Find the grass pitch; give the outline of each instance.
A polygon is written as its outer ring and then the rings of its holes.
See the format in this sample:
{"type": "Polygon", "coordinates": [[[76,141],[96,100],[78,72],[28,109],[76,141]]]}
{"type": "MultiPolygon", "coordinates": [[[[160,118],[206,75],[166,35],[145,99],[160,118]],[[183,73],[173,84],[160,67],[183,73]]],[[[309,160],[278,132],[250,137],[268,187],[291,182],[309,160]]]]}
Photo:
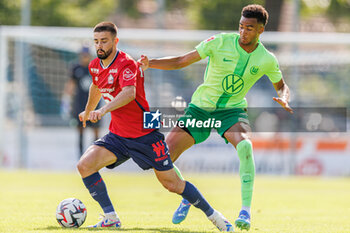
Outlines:
{"type": "MultiPolygon", "coordinates": [[[[116,232],[108,229],[101,230],[86,229],[86,226],[97,222],[98,216],[102,211],[98,205],[90,196],[77,173],[30,172],[26,171],[0,171],[0,232],[34,232],[38,233],[65,232],[93,232],[97,231],[110,232],[116,232]],[[69,197],[79,198],[87,206],[87,219],[83,226],[77,229],[66,229],[59,226],[55,218],[55,210],[60,201],[69,197]]],[[[252,226],[250,232],[287,232],[319,233],[332,232],[350,232],[350,178],[290,177],[273,177],[257,175],[255,185],[252,214],[252,226]]],[[[111,198],[122,221],[122,229],[117,230],[123,232],[158,232],[162,233],[169,232],[181,233],[220,232],[206,218],[202,212],[192,207],[186,220],[179,225],[172,225],[171,220],[173,212],[177,207],[181,198],[175,194],[169,193],[159,184],[152,172],[146,172],[135,174],[123,174],[108,172],[101,172],[106,184],[111,198]]],[[[211,205],[222,213],[233,223],[238,214],[240,207],[240,187],[238,175],[198,174],[183,174],[189,180],[199,188],[211,205]]]]}

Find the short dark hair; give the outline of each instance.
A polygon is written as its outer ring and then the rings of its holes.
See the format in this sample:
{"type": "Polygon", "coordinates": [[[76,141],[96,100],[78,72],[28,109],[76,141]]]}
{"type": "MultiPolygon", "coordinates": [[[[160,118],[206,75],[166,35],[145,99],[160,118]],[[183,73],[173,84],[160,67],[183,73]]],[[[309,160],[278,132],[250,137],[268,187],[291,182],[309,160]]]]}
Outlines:
{"type": "Polygon", "coordinates": [[[242,10],[241,15],[246,18],[256,18],[258,22],[258,23],[262,23],[265,26],[267,24],[268,20],[268,13],[264,7],[260,5],[256,4],[246,5],[242,10]]]}
{"type": "Polygon", "coordinates": [[[118,36],[117,35],[117,31],[118,31],[117,27],[114,23],[110,22],[100,22],[102,23],[98,23],[94,28],[94,31],[92,32],[100,32],[107,31],[111,32],[114,37],[118,36]]]}

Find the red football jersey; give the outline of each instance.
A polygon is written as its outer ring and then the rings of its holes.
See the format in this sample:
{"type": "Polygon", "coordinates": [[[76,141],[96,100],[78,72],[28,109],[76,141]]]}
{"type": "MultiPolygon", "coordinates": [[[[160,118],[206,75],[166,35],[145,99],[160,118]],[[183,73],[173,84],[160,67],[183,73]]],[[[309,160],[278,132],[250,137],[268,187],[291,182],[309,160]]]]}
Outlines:
{"type": "Polygon", "coordinates": [[[137,63],[127,54],[119,50],[118,49],[116,56],[108,67],[104,67],[99,58],[96,58],[89,63],[89,71],[93,80],[93,84],[99,88],[103,98],[107,103],[113,100],[119,93],[123,87],[131,85],[136,86],[136,99],[120,108],[116,109],[111,112],[111,120],[109,128],[110,132],[126,138],[136,138],[147,134],[154,130],[143,129],[143,111],[149,111],[149,106],[145,96],[143,72],[137,63]]]}

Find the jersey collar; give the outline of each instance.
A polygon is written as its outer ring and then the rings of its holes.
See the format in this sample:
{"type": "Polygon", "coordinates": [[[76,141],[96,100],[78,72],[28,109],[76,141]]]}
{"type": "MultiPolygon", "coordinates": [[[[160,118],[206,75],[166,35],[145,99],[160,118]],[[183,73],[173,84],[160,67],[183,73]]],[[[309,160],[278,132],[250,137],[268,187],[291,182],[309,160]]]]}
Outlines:
{"type": "Polygon", "coordinates": [[[104,69],[106,69],[110,67],[114,62],[118,56],[119,54],[119,50],[117,50],[117,52],[111,63],[107,66],[105,68],[101,60],[100,58],[100,66],[104,69]]]}

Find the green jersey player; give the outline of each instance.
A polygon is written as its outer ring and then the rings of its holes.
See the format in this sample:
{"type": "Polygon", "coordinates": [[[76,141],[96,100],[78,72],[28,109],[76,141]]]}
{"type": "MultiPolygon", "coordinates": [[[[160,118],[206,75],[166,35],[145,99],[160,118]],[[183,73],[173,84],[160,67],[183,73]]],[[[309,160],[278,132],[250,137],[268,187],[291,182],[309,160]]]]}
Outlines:
{"type": "MultiPolygon", "coordinates": [[[[225,141],[230,143],[236,148],[240,162],[239,172],[241,181],[241,188],[242,208],[235,223],[238,228],[249,230],[250,226],[250,211],[255,173],[255,167],[250,136],[251,130],[246,109],[247,103],[245,96],[254,83],[265,75],[270,79],[279,97],[272,98],[290,113],[294,112],[288,104],[289,98],[289,89],[282,77],[276,57],[264,47],[259,38],[263,32],[268,19],[268,12],[261,5],[249,5],[243,8],[239,25],[239,34],[233,33],[224,33],[216,35],[202,42],[192,51],[181,56],[150,59],[142,55],[139,61],[143,69],[152,68],[169,70],[182,68],[207,57],[209,58],[203,82],[194,93],[184,116],[177,121],[182,122],[195,120],[205,121],[211,118],[222,122],[220,127],[215,128],[225,141]]],[[[167,135],[166,142],[168,144],[172,161],[176,160],[186,149],[207,139],[210,133],[211,128],[195,127],[199,124],[179,124],[167,135]]],[[[188,212],[190,205],[188,201],[183,200],[173,216],[173,223],[179,223],[184,220],[188,212]]],[[[177,174],[181,177],[179,170],[177,174]]]]}

